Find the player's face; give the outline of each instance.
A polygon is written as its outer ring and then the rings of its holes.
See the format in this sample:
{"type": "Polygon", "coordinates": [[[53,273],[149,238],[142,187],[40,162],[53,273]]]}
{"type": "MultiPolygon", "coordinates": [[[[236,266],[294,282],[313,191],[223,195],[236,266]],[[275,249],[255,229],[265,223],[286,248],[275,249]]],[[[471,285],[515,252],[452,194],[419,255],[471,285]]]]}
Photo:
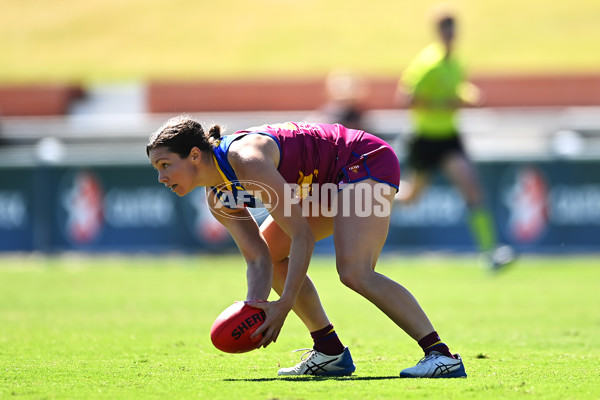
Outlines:
{"type": "Polygon", "coordinates": [[[158,173],[158,181],[170,189],[180,197],[185,195],[194,189],[196,186],[194,182],[196,174],[196,168],[191,156],[182,159],[178,154],[171,152],[165,147],[158,147],[151,150],[149,156],[151,163],[158,173]]]}

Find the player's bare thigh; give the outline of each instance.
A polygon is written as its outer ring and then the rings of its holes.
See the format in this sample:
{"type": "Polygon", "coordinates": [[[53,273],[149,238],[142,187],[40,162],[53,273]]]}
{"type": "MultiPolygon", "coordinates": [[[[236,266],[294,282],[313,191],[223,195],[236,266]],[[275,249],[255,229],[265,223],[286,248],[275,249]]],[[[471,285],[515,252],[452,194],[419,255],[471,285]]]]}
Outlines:
{"type": "Polygon", "coordinates": [[[338,209],[344,208],[346,214],[338,212],[334,224],[334,241],[336,249],[336,256],[338,263],[338,270],[357,266],[374,268],[387,237],[391,212],[396,192],[394,188],[386,184],[370,179],[355,184],[355,188],[346,188],[338,194],[338,209]],[[364,186],[360,189],[360,185],[368,185],[368,187],[364,186]],[[345,189],[349,192],[343,193],[345,189]],[[371,196],[368,200],[366,196],[371,196]]]}
{"type": "MultiPolygon", "coordinates": [[[[260,230],[264,237],[271,253],[271,260],[278,261],[288,257],[291,244],[291,240],[287,234],[280,228],[270,215],[260,226],[260,230]]],[[[333,232],[333,218],[321,216],[322,217],[306,217],[311,227],[314,236],[317,241],[330,236],[333,232]]]]}

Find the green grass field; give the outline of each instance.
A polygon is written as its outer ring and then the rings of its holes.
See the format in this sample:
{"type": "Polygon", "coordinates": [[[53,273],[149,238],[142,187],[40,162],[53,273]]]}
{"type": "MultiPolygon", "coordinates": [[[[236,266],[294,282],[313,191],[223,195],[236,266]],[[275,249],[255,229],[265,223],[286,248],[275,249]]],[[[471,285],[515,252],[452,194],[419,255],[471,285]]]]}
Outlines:
{"type": "MultiPolygon", "coordinates": [[[[289,351],[311,345],[308,334],[295,316],[290,316],[276,345],[239,356],[214,350],[209,339],[209,328],[220,311],[245,295],[244,268],[239,257],[129,256],[65,256],[54,258],[4,255],[0,257],[0,399],[339,399],[596,399],[600,397],[600,352],[594,344],[600,336],[599,257],[524,258],[514,269],[495,277],[482,272],[469,257],[383,257],[377,269],[408,287],[420,301],[444,339],[464,358],[469,378],[457,380],[398,380],[399,370],[415,364],[422,355],[418,346],[375,308],[339,283],[330,257],[315,258],[310,271],[341,339],[351,348],[358,371],[349,379],[276,378],[277,368],[296,364],[300,355],[289,351]]],[[[425,14],[434,1],[358,0],[247,1],[141,0],[20,0],[4,4],[0,13],[0,84],[60,81],[94,83],[155,79],[224,79],[246,77],[322,76],[331,69],[343,67],[370,75],[395,76],[431,38],[425,14]]],[[[598,0],[567,2],[501,0],[454,0],[461,16],[460,50],[472,73],[553,72],[597,72],[600,66],[598,46],[600,5],[598,0]]]]}
{"type": "Polygon", "coordinates": [[[596,345],[600,332],[600,302],[598,257],[524,258],[512,269],[494,277],[477,268],[475,261],[467,256],[427,257],[384,255],[377,269],[408,287],[420,301],[445,341],[464,358],[469,378],[448,380],[406,380],[397,378],[400,370],[417,362],[421,355],[419,347],[369,303],[341,285],[337,278],[331,257],[316,257],[309,271],[322,295],[323,301],[342,340],[351,347],[357,370],[353,377],[324,379],[314,378],[276,378],[277,368],[296,364],[300,353],[289,353],[293,349],[311,346],[308,334],[295,316],[290,314],[278,342],[267,348],[240,355],[224,354],[213,348],[208,337],[211,323],[221,310],[245,295],[244,268],[238,256],[170,256],[157,257],[91,256],[65,256],[54,258],[3,256],[0,260],[0,398],[5,399],[394,399],[597,399],[600,394],[600,351],[596,345]]]}
{"type": "MultiPolygon", "coordinates": [[[[356,0],[233,0],[211,1],[183,0],[58,0],[52,1],[20,0],[4,2],[0,16],[0,52],[2,59],[0,83],[50,81],[112,82],[154,79],[228,79],[233,77],[322,76],[333,68],[349,68],[368,75],[396,77],[409,61],[433,36],[427,17],[429,8],[440,1],[356,0]]],[[[597,72],[600,67],[600,53],[597,49],[600,36],[600,2],[596,0],[557,1],[537,0],[449,0],[461,17],[459,50],[473,73],[556,72],[597,72]]]]}

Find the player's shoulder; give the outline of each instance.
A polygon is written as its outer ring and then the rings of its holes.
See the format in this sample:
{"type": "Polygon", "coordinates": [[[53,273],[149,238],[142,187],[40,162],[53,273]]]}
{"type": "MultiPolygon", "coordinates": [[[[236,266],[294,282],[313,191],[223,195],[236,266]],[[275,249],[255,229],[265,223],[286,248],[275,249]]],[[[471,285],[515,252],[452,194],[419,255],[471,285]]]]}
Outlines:
{"type": "Polygon", "coordinates": [[[232,142],[229,149],[227,158],[234,169],[240,166],[264,162],[269,160],[279,153],[278,146],[274,139],[270,135],[248,134],[232,142]]]}

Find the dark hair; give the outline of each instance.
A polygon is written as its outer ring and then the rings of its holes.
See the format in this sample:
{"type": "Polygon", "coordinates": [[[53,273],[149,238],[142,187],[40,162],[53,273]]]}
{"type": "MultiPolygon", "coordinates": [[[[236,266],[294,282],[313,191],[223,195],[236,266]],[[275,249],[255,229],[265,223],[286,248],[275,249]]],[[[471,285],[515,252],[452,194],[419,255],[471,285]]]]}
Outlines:
{"type": "Polygon", "coordinates": [[[439,29],[453,29],[455,26],[455,18],[450,15],[446,15],[441,17],[438,21],[438,25],[439,29]]]}
{"type": "Polygon", "coordinates": [[[451,29],[455,27],[456,20],[455,15],[455,10],[448,4],[442,3],[435,6],[430,10],[430,14],[433,22],[438,30],[451,29]]]}
{"type": "Polygon", "coordinates": [[[187,115],[181,115],[170,119],[160,128],[150,136],[148,144],[146,146],[146,152],[148,156],[151,150],[160,147],[165,147],[171,152],[177,153],[181,158],[185,158],[189,155],[192,148],[197,147],[203,152],[210,152],[213,148],[217,146],[221,137],[222,127],[219,125],[212,125],[209,129],[208,134],[206,134],[201,124],[187,115]]]}

